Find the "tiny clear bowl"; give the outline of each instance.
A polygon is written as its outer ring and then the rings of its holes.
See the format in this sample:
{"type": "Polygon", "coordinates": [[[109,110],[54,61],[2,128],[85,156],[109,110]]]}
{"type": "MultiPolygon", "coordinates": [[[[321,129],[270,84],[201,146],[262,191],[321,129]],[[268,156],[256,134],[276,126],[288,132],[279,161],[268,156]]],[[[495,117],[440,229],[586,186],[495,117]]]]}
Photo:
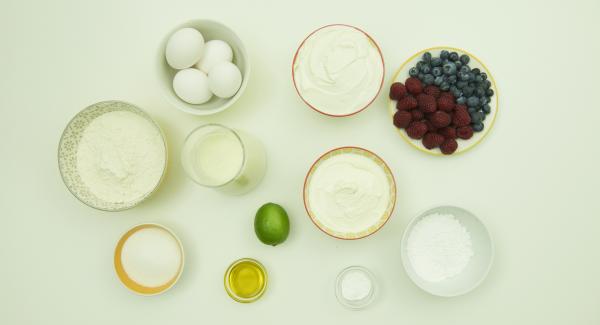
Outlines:
{"type": "Polygon", "coordinates": [[[230,264],[225,273],[224,278],[224,283],[225,289],[228,295],[234,300],[241,303],[251,303],[257,300],[262,297],[267,288],[268,284],[268,275],[265,267],[258,261],[254,259],[250,258],[242,258],[237,260],[230,264]],[[232,288],[231,289],[229,278],[231,273],[237,265],[245,262],[250,263],[257,267],[262,274],[264,280],[264,284],[261,289],[258,293],[251,297],[242,297],[236,294],[232,288]]]}
{"type": "Polygon", "coordinates": [[[374,276],[371,271],[366,268],[362,266],[351,266],[344,269],[340,272],[336,278],[335,285],[335,294],[337,299],[340,304],[349,309],[354,310],[358,310],[363,309],[370,305],[373,301],[375,297],[377,290],[377,284],[374,276]],[[344,298],[342,292],[341,283],[342,285],[342,280],[347,273],[352,271],[359,271],[366,275],[371,282],[371,289],[367,296],[362,299],[355,301],[344,298]]]}

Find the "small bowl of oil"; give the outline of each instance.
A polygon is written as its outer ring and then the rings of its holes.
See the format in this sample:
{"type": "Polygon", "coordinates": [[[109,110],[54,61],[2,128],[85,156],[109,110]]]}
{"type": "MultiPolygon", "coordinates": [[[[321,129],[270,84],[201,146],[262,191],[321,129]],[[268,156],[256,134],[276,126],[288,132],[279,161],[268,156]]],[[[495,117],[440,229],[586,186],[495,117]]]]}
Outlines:
{"type": "Polygon", "coordinates": [[[259,299],[264,293],[267,287],[268,277],[266,270],[262,264],[256,260],[249,258],[243,258],[233,262],[226,271],[224,279],[225,289],[229,296],[236,301],[242,303],[250,303],[259,299]]]}

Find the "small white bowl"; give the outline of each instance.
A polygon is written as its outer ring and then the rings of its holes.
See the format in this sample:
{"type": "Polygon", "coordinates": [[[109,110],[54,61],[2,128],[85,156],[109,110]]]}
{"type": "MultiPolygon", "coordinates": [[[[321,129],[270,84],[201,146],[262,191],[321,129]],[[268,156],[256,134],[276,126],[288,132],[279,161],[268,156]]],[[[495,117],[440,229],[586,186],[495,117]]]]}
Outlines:
{"type": "Polygon", "coordinates": [[[177,26],[167,33],[159,45],[157,59],[157,72],[160,85],[167,99],[177,108],[185,112],[196,115],[211,115],[223,111],[229,107],[239,99],[244,91],[247,85],[250,73],[250,64],[246,50],[242,42],[236,34],[228,27],[216,21],[201,19],[186,22],[177,26]],[[171,68],[166,61],[165,54],[166,43],[171,35],[178,30],[187,27],[195,28],[200,31],[206,41],[218,39],[224,41],[230,45],[233,51],[233,58],[232,62],[238,67],[242,75],[242,83],[236,94],[230,98],[220,98],[214,95],[208,102],[201,104],[190,104],[180,99],[174,91],[172,85],[173,79],[178,70],[171,68]]]}
{"type": "Polygon", "coordinates": [[[430,294],[443,297],[452,297],[462,295],[471,291],[481,284],[487,275],[491,267],[494,256],[494,247],[491,236],[486,227],[481,220],[468,211],[461,208],[450,206],[441,206],[426,211],[412,220],[408,225],[403,235],[401,253],[403,266],[410,279],[419,287],[430,294]],[[467,229],[470,234],[472,242],[472,247],[474,254],[463,272],[456,276],[439,282],[429,282],[422,279],[418,276],[413,268],[407,255],[407,243],[408,237],[414,226],[424,217],[434,213],[447,214],[451,214],[467,229]]]}

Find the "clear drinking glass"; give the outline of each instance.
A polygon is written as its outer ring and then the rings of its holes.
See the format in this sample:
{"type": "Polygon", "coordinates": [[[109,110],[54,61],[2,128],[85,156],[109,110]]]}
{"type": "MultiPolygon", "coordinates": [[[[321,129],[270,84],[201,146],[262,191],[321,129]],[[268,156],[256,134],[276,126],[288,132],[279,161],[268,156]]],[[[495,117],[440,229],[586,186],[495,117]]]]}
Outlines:
{"type": "Polygon", "coordinates": [[[235,130],[219,124],[206,124],[195,129],[188,135],[184,143],[181,156],[182,165],[188,176],[197,183],[203,186],[210,187],[229,194],[237,195],[246,193],[258,185],[263,178],[266,168],[266,154],[262,143],[252,136],[240,130],[235,130]]]}

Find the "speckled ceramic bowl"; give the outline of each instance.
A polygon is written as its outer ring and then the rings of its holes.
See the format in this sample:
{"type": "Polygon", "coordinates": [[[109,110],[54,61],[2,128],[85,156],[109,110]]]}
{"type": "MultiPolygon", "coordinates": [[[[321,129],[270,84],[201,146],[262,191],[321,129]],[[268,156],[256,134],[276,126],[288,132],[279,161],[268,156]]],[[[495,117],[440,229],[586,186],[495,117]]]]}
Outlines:
{"type": "Polygon", "coordinates": [[[158,124],[145,112],[132,104],[120,101],[104,101],[92,105],[79,112],[69,123],[63,132],[58,149],[58,160],[59,170],[64,183],[70,192],[79,200],[85,204],[93,208],[106,211],[118,211],[131,208],[139,204],[149,197],[158,187],[162,180],[166,171],[168,152],[164,135],[158,124]],[[77,170],[77,153],[79,142],[84,131],[91,121],[103,114],[114,111],[128,111],[136,114],[151,122],[160,133],[162,137],[165,148],[165,161],[162,175],[152,190],[136,200],[128,202],[108,202],[95,197],[83,182],[77,170]]]}
{"type": "MultiPolygon", "coordinates": [[[[471,58],[469,65],[472,68],[478,68],[487,74],[488,78],[491,82],[491,87],[494,91],[494,95],[491,99],[490,105],[491,107],[491,112],[484,121],[484,130],[480,132],[474,132],[473,137],[467,140],[458,139],[458,148],[451,156],[465,152],[471,149],[480,143],[490,132],[495,122],[499,107],[498,100],[499,95],[495,81],[492,74],[479,58],[465,50],[451,47],[433,47],[418,52],[412,56],[399,67],[389,84],[396,82],[400,82],[404,83],[409,76],[409,70],[413,67],[420,61],[423,54],[428,51],[434,56],[438,56],[442,50],[447,50],[451,52],[456,51],[459,55],[466,54],[471,58]]],[[[425,153],[440,156],[444,156],[438,148],[431,150],[426,149],[420,140],[409,138],[404,129],[399,129],[394,126],[390,119],[390,126],[396,128],[402,139],[415,148],[425,153]]],[[[389,99],[388,105],[388,109],[392,118],[396,111],[396,105],[397,101],[389,99]]]]}
{"type": "Polygon", "coordinates": [[[396,185],[395,180],[391,171],[387,164],[378,156],[372,152],[359,147],[341,147],[329,151],[324,154],[315,161],[308,172],[304,184],[303,195],[305,208],[312,222],[321,230],[327,234],[338,239],[351,240],[364,238],[376,232],[384,226],[391,216],[395,207],[396,197],[396,185]],[[357,232],[347,232],[341,231],[328,227],[321,222],[316,214],[311,207],[311,203],[309,199],[310,185],[314,171],[317,170],[321,163],[334,156],[348,153],[357,154],[365,157],[373,161],[382,168],[390,185],[389,189],[390,199],[385,211],[376,223],[367,228],[357,232]]]}

